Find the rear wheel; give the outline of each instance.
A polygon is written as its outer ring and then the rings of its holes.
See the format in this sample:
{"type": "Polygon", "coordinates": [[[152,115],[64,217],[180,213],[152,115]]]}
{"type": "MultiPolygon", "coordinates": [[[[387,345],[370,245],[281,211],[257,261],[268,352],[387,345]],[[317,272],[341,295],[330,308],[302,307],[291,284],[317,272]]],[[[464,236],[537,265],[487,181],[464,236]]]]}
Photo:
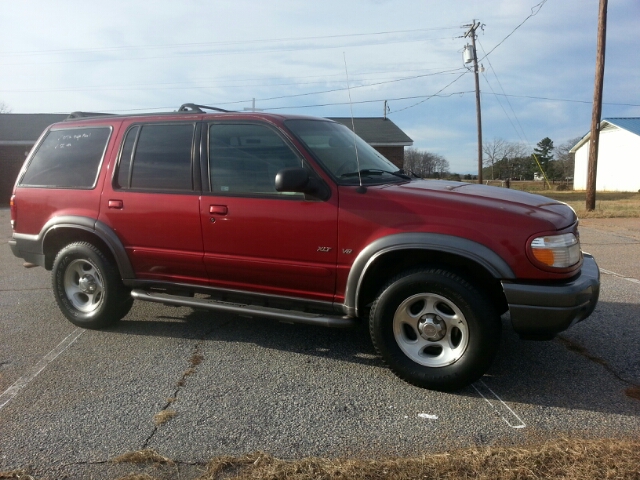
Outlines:
{"type": "Polygon", "coordinates": [[[54,261],[52,272],[52,283],[55,297],[61,311],[71,322],[80,327],[94,329],[106,327],[115,323],[127,314],[133,304],[133,300],[128,289],[123,285],[117,269],[97,247],[90,243],[78,242],[66,246],[57,255],[54,261]]]}
{"type": "Polygon", "coordinates": [[[500,320],[493,307],[474,287],[461,277],[445,270],[432,269],[428,270],[407,272],[393,279],[382,291],[372,307],[370,315],[370,333],[375,348],[394,372],[401,378],[414,385],[437,390],[454,390],[465,386],[481,377],[491,364],[498,350],[501,330],[500,320]]]}

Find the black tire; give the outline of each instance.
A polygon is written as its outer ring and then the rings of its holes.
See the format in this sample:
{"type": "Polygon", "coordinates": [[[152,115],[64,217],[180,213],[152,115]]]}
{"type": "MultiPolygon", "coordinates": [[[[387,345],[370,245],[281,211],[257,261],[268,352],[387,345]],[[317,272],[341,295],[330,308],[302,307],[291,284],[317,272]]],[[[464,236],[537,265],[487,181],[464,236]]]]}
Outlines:
{"type": "Polygon", "coordinates": [[[482,376],[490,366],[499,348],[501,329],[500,318],[492,304],[464,279],[456,274],[440,269],[430,269],[405,273],[395,278],[384,288],[371,308],[369,326],[371,338],[376,349],[390,368],[402,379],[416,386],[435,390],[448,391],[463,388],[482,376]]]}
{"type": "Polygon", "coordinates": [[[52,284],[55,298],[62,313],[74,324],[80,327],[91,329],[98,329],[113,325],[127,314],[133,303],[133,299],[130,294],[130,290],[123,285],[117,268],[94,244],[83,242],[76,242],[68,245],[58,252],[54,261],[52,271],[52,284]]]}

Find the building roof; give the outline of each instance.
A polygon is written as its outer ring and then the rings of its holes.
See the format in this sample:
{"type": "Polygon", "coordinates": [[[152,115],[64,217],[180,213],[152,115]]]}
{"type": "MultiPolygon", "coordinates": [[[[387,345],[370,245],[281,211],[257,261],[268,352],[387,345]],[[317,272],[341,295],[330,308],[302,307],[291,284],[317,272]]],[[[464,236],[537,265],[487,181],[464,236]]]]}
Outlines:
{"type": "MultiPolygon", "coordinates": [[[[413,140],[404,133],[400,128],[387,118],[375,117],[358,117],[353,119],[356,133],[366,142],[373,146],[409,146],[413,145],[413,140]]],[[[352,130],[352,119],[349,117],[331,117],[329,119],[345,125],[352,130]]]]}
{"type": "MultiPolygon", "coordinates": [[[[69,114],[18,114],[9,113],[0,115],[0,145],[33,145],[48,125],[65,120],[69,114]]],[[[413,146],[413,140],[409,137],[396,125],[389,119],[379,117],[365,118],[360,117],[353,119],[355,126],[356,133],[372,146],[413,146]]],[[[330,119],[352,128],[352,119],[348,117],[334,117],[330,119]]]]}
{"type": "Polygon", "coordinates": [[[33,145],[45,129],[52,124],[63,120],[68,117],[68,114],[18,114],[6,113],[0,115],[0,145],[33,145]]]}
{"type": "MultiPolygon", "coordinates": [[[[609,118],[601,119],[600,130],[601,131],[620,128],[640,136],[640,117],[613,117],[609,118]]],[[[591,133],[590,130],[569,152],[574,153],[582,146],[589,141],[591,133]]]]}

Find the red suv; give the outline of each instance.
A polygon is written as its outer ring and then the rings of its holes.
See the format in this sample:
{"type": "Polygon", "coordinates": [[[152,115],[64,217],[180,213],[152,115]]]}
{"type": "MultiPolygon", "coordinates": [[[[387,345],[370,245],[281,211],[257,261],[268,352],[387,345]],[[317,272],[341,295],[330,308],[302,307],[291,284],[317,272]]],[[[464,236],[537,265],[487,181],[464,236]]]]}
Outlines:
{"type": "Polygon", "coordinates": [[[68,120],[48,127],[32,150],[18,176],[11,201],[12,251],[17,256],[52,271],[52,289],[62,313],[77,326],[102,329],[125,317],[134,299],[335,327],[367,321],[374,346],[393,372],[414,385],[441,390],[459,389],[483,375],[498,351],[502,314],[509,312],[513,329],[525,338],[547,339],[591,315],[599,295],[599,270],[593,258],[581,252],[575,212],[566,205],[535,194],[465,183],[412,179],[344,126],[322,118],[257,113],[207,112],[191,103],[174,113],[129,116],[72,114],[68,120]]]}

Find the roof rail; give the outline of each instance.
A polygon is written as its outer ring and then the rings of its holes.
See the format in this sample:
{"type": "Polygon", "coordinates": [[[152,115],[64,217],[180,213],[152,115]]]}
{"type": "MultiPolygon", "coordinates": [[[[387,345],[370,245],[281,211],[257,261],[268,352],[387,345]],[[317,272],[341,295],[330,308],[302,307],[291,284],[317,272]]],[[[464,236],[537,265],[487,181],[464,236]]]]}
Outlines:
{"type": "Polygon", "coordinates": [[[89,112],[85,112],[77,111],[69,114],[66,120],[91,117],[101,116],[114,115],[109,113],[89,112]]]}
{"type": "Polygon", "coordinates": [[[229,110],[220,109],[220,108],[202,105],[191,103],[187,103],[180,106],[177,112],[196,113],[205,113],[204,110],[210,110],[227,113],[229,110]]]}

